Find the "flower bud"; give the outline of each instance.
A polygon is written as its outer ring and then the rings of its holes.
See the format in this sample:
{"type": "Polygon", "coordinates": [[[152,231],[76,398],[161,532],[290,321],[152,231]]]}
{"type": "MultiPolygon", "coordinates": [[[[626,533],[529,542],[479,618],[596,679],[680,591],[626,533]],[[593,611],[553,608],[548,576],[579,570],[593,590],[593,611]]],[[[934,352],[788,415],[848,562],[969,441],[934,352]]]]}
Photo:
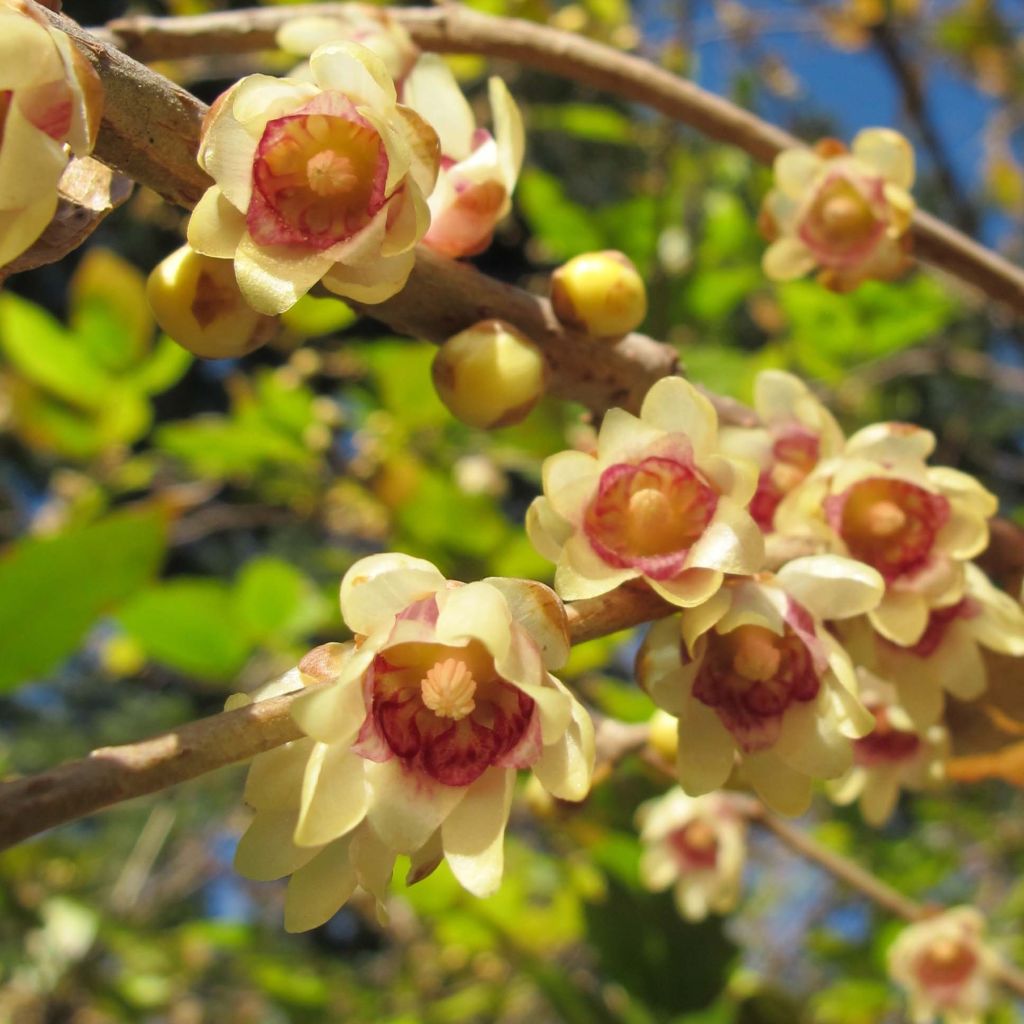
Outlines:
{"type": "Polygon", "coordinates": [[[543,394],[546,386],[547,366],[541,349],[509,324],[498,320],[482,321],[450,338],[441,346],[434,360],[432,370],[434,383],[440,398],[456,418],[471,426],[489,428],[512,425],[522,421],[543,394]]]}
{"type": "Polygon", "coordinates": [[[554,272],[551,284],[551,300],[555,314],[564,325],[598,337],[617,338],[635,329],[646,316],[647,302],[645,285],[634,264],[621,252],[609,250],[576,256],[554,272]]]}
{"type": "Polygon", "coordinates": [[[163,260],[151,273],[147,282],[147,298],[160,327],[178,343],[196,355],[207,358],[230,358],[245,355],[265,343],[275,330],[276,319],[258,313],[245,303],[237,285],[232,261],[202,256],[186,244],[163,260]]]}

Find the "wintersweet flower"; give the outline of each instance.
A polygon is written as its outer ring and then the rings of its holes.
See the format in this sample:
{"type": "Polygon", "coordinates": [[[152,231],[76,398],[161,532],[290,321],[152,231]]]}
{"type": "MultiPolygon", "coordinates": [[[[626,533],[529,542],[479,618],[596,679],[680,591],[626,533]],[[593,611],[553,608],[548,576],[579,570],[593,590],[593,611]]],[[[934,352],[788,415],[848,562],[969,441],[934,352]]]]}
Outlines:
{"type": "Polygon", "coordinates": [[[820,461],[838,455],[844,444],[843,432],[833,417],[801,380],[786,372],[770,369],[759,373],[754,384],[754,408],[761,422],[759,427],[725,426],[719,436],[722,450],[729,455],[747,458],[760,468],[757,489],[749,507],[750,514],[765,532],[772,530],[775,511],[782,498],[804,480],[820,461]]]}
{"type": "Polygon", "coordinates": [[[709,913],[725,914],[734,908],[739,898],[746,853],[746,821],[737,806],[735,798],[725,794],[710,794],[693,799],[676,787],[666,794],[640,805],[636,817],[643,849],[639,867],[641,881],[646,888],[656,892],[672,887],[677,910],[689,921],[703,920],[709,913]]]}
{"type": "Polygon", "coordinates": [[[252,75],[241,80],[214,103],[204,125],[198,162],[215,180],[192,213],[187,240],[202,255],[233,260],[237,282],[247,302],[259,312],[270,315],[287,310],[318,281],[334,293],[369,304],[384,301],[403,287],[414,262],[413,248],[429,226],[426,198],[434,186],[438,166],[437,135],[416,113],[397,103],[395,87],[379,57],[357,43],[332,43],[315,50],[310,61],[312,81],[252,75]]]}
{"type": "Polygon", "coordinates": [[[980,912],[972,907],[962,905],[908,926],[899,935],[888,951],[889,976],[907,992],[911,1019],[916,1024],[927,1024],[938,1019],[947,1024],[981,1024],[991,1003],[991,971],[995,961],[994,954],[984,944],[985,921],[980,912]]]}
{"type": "Polygon", "coordinates": [[[521,114],[505,83],[498,76],[489,78],[488,91],[494,133],[477,126],[471,109],[448,66],[437,55],[425,54],[420,58],[405,81],[402,99],[437,131],[441,148],[441,167],[435,190],[429,197],[431,222],[423,243],[443,255],[456,258],[478,254],[489,246],[496,224],[511,210],[511,199],[522,165],[526,142],[521,114]]]}
{"type": "Polygon", "coordinates": [[[809,804],[813,778],[837,778],[853,764],[852,741],[871,730],[874,719],[858,701],[855,671],[846,653],[821,622],[864,613],[879,600],[884,584],[876,571],[852,560],[825,555],[792,560],[775,576],[731,581],[703,604],[652,625],[637,660],[637,679],[658,706],[678,718],[677,772],[682,789],[694,797],[712,791],[727,782],[739,754],[744,776],[767,803],[786,814],[801,814],[809,804]]]}
{"type": "Polygon", "coordinates": [[[792,280],[818,268],[820,282],[837,291],[851,290],[868,278],[888,280],[901,275],[909,265],[910,236],[908,232],[915,205],[909,191],[915,178],[914,151],[905,138],[889,128],[863,129],[855,138],[850,152],[838,140],[823,140],[813,150],[801,147],[784,150],[774,162],[774,186],[763,202],[759,224],[771,244],[763,256],[764,274],[775,280],[792,280]]]}
{"type": "Polygon", "coordinates": [[[839,635],[854,659],[891,683],[895,688],[899,702],[919,730],[937,723],[943,714],[945,692],[963,701],[976,700],[987,688],[987,671],[983,649],[1014,657],[1024,656],[1024,608],[1011,596],[997,589],[977,565],[968,562],[964,567],[964,594],[955,604],[930,610],[926,626],[919,639],[912,645],[901,647],[877,633],[866,619],[854,620],[839,626],[839,635]]]}
{"type": "Polygon", "coordinates": [[[432,564],[396,553],[360,559],[345,575],[341,588],[342,617],[357,636],[354,645],[330,645],[309,654],[297,671],[327,682],[296,700],[292,715],[308,737],[254,761],[245,796],[257,813],[239,847],[238,868],[249,877],[267,879],[290,874],[285,926],[294,931],[313,927],[333,916],[358,882],[372,892],[385,889],[396,853],[411,856],[413,880],[426,876],[444,857],[458,880],[475,895],[489,895],[499,886],[503,864],[503,842],[517,770],[528,767],[549,793],[560,799],[581,800],[588,791],[594,760],[593,726],[585,710],[548,671],[565,662],[569,648],[564,611],[557,597],[541,584],[497,578],[465,585],[448,582],[432,564]],[[327,872],[342,872],[346,884],[327,885],[327,872]]]}
{"type": "Polygon", "coordinates": [[[844,777],[829,785],[830,796],[836,803],[845,804],[858,800],[861,812],[868,823],[877,827],[884,825],[894,810],[901,790],[919,791],[940,784],[945,777],[945,762],[949,754],[949,736],[945,727],[938,724],[919,730],[899,701],[895,687],[861,666],[857,670],[860,686],[860,699],[874,717],[875,725],[870,733],[854,741],[854,764],[844,777]]]}
{"type": "Polygon", "coordinates": [[[859,560],[877,569],[886,581],[886,593],[880,605],[868,614],[872,624],[884,637],[901,646],[913,646],[923,638],[933,610],[952,608],[965,596],[965,563],[987,547],[989,533],[987,520],[997,511],[997,499],[972,477],[948,467],[928,467],[925,461],[934,449],[935,439],[929,431],[904,423],[879,423],[861,430],[849,439],[840,455],[823,463],[780,503],[774,518],[778,532],[819,539],[831,550],[859,560]]]}
{"type": "MultiPolygon", "coordinates": [[[[335,8],[330,15],[317,15],[293,18],[280,27],[276,36],[276,43],[285,52],[307,56],[326,43],[351,41],[358,43],[375,53],[382,61],[389,75],[399,88],[420,55],[420,51],[403,26],[385,9],[363,4],[348,3],[335,8]]],[[[310,73],[307,62],[292,71],[289,77],[307,78],[310,73]]]]}
{"type": "Polygon", "coordinates": [[[0,91],[0,266],[10,262],[31,246],[47,227],[58,206],[58,184],[72,153],[81,157],[91,152],[98,129],[102,105],[102,86],[93,68],[66,36],[17,0],[0,0],[0,36],[3,40],[4,86],[0,91]]]}
{"type": "Polygon", "coordinates": [[[659,380],[646,395],[639,418],[615,407],[602,420],[595,454],[569,450],[549,457],[543,465],[543,495],[532,502],[525,524],[538,553],[556,563],[555,588],[565,600],[598,596],[629,580],[639,578],[672,603],[682,607],[696,606],[709,599],[720,587],[726,574],[750,574],[760,569],[764,558],[763,536],[746,509],[756,487],[756,466],[744,460],[734,460],[718,452],[718,417],[711,403],[684,379],[673,377],[659,380]]]}

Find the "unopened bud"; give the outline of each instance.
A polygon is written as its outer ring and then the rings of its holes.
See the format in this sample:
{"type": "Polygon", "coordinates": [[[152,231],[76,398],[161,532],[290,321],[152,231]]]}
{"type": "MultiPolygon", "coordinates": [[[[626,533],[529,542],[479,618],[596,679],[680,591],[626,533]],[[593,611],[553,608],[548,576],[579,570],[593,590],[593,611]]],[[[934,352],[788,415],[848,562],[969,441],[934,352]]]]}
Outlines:
{"type": "Polygon", "coordinates": [[[277,319],[258,313],[246,304],[236,283],[233,261],[203,256],[186,244],[166,258],[151,272],[147,284],[147,298],[160,327],[179,344],[198,356],[206,358],[232,358],[244,355],[263,345],[274,333],[277,319]]]}
{"type": "Polygon", "coordinates": [[[470,426],[488,428],[513,425],[523,420],[543,394],[546,386],[547,366],[540,348],[509,324],[497,319],[480,322],[450,338],[441,346],[434,360],[432,369],[434,384],[441,399],[454,416],[470,426]]]}
{"type": "Polygon", "coordinates": [[[676,761],[678,746],[678,719],[659,709],[654,713],[649,723],[649,745],[666,761],[672,763],[676,761]]]}
{"type": "Polygon", "coordinates": [[[568,261],[552,275],[551,300],[555,315],[567,326],[600,338],[617,338],[635,329],[645,319],[647,308],[646,287],[634,264],[621,252],[610,250],[580,255],[568,261]]]}

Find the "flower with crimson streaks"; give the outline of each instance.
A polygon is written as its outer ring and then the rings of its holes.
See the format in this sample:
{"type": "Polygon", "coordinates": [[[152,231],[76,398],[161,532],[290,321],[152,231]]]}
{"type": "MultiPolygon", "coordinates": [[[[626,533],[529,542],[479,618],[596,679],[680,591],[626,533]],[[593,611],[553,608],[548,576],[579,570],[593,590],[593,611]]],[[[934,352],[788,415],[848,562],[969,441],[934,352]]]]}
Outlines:
{"type": "Polygon", "coordinates": [[[837,778],[853,763],[852,741],[870,731],[874,720],[858,700],[856,676],[848,656],[821,622],[863,613],[877,602],[884,586],[874,569],[841,557],[826,555],[791,560],[777,575],[730,581],[705,603],[652,625],[637,659],[637,679],[658,706],[678,718],[677,772],[683,791],[696,796],[718,788],[728,781],[738,754],[744,776],[767,803],[786,814],[801,814],[809,803],[813,778],[837,778]]]}
{"type": "Polygon", "coordinates": [[[996,959],[984,942],[985,921],[981,913],[971,906],[954,908],[905,927],[890,948],[887,955],[889,974],[907,993],[911,1018],[914,1024],[926,1024],[940,1018],[945,1024],[981,1024],[991,1002],[991,973],[996,959]]]}
{"type": "Polygon", "coordinates": [[[784,496],[804,480],[820,461],[838,454],[844,445],[843,433],[831,414],[798,378],[782,371],[769,369],[758,374],[754,387],[754,407],[761,422],[758,427],[726,426],[720,432],[721,449],[727,454],[748,459],[760,468],[757,489],[749,507],[752,517],[765,532],[772,531],[775,511],[784,496]]]}
{"type": "MultiPolygon", "coordinates": [[[[316,15],[292,18],[283,24],[277,33],[275,42],[283,50],[292,54],[309,55],[326,43],[350,41],[358,43],[375,53],[382,61],[389,75],[399,89],[420,55],[420,51],[403,26],[385,9],[363,4],[347,3],[335,8],[330,15],[316,15]]],[[[289,77],[308,78],[310,74],[309,63],[304,63],[290,72],[289,77]]]]}
{"type": "Polygon", "coordinates": [[[422,878],[446,858],[457,879],[475,895],[490,895],[501,882],[504,836],[517,770],[528,767],[549,792],[560,799],[579,800],[588,792],[594,759],[593,727],[586,711],[548,670],[565,662],[569,648],[564,611],[558,598],[542,584],[495,578],[466,585],[448,582],[431,563],[393,553],[362,558],[345,574],[341,589],[342,614],[358,638],[353,645],[329,645],[308,655],[297,671],[327,682],[296,700],[292,715],[308,736],[254,761],[245,797],[258,813],[240,845],[238,863],[243,874],[264,879],[291,874],[285,923],[291,931],[313,927],[332,916],[367,869],[361,858],[367,848],[378,851],[365,862],[390,875],[395,853],[412,857],[412,879],[422,878]],[[315,882],[328,865],[346,864],[345,885],[323,894],[315,882]]]}
{"type": "Polygon", "coordinates": [[[423,243],[443,255],[455,258],[477,255],[489,246],[496,225],[510,210],[512,196],[524,158],[525,138],[521,114],[505,83],[498,76],[489,78],[488,90],[494,133],[477,125],[472,111],[447,64],[437,55],[425,54],[416,63],[404,84],[402,99],[438,132],[441,148],[441,165],[436,187],[428,200],[432,219],[423,243]]]}
{"type": "Polygon", "coordinates": [[[11,262],[37,240],[51,220],[58,206],[58,185],[72,153],[79,157],[91,153],[98,129],[103,100],[102,87],[95,71],[64,33],[50,26],[41,16],[14,0],[1,0],[0,5],[0,36],[2,40],[3,68],[0,92],[0,266],[11,262]]]}
{"type": "Polygon", "coordinates": [[[1017,600],[995,587],[982,570],[972,563],[964,565],[964,593],[956,604],[930,609],[926,627],[918,640],[907,647],[895,644],[875,631],[866,618],[840,624],[837,632],[854,659],[895,686],[899,703],[919,730],[938,723],[943,713],[945,692],[965,702],[977,699],[987,689],[988,675],[983,649],[1011,657],[1024,657],[1024,609],[1017,600]]]}
{"type": "Polygon", "coordinates": [[[850,152],[837,140],[825,140],[813,149],[791,148],[780,153],[774,163],[774,186],[762,204],[760,227],[771,243],[763,258],[764,273],[774,280],[791,280],[818,268],[818,281],[836,291],[849,291],[868,279],[892,280],[909,267],[910,224],[915,204],[909,192],[915,174],[913,149],[902,135],[887,128],[864,129],[855,138],[850,152]]]}
{"type": "Polygon", "coordinates": [[[188,240],[195,250],[210,257],[233,259],[237,282],[248,304],[268,316],[287,310],[318,281],[335,294],[363,302],[380,303],[402,289],[415,262],[413,249],[430,225],[426,198],[434,187],[439,161],[437,135],[414,111],[397,103],[395,86],[378,56],[356,43],[331,43],[317,49],[310,59],[312,81],[252,75],[243,79],[215,101],[204,125],[198,162],[217,182],[202,197],[189,221],[188,240]]]}
{"type": "Polygon", "coordinates": [[[900,706],[896,688],[861,666],[856,670],[860,683],[860,698],[875,720],[874,728],[866,735],[854,741],[854,764],[844,776],[829,785],[829,793],[835,802],[846,805],[858,799],[861,812],[868,823],[877,827],[884,825],[894,811],[901,789],[919,791],[942,782],[945,777],[945,762],[949,754],[949,735],[944,725],[934,724],[919,730],[904,708],[900,706]]]}
{"type": "Polygon", "coordinates": [[[904,423],[879,423],[861,430],[849,439],[839,455],[820,464],[802,484],[785,496],[776,511],[775,526],[782,533],[819,539],[832,551],[855,558],[877,569],[887,582],[882,603],[868,615],[874,628],[893,643],[906,647],[916,645],[925,634],[933,610],[951,608],[964,598],[966,583],[965,563],[985,549],[989,537],[988,520],[997,510],[997,500],[971,476],[947,467],[930,467],[925,463],[936,442],[929,431],[904,423]]]}
{"type": "Polygon", "coordinates": [[[746,510],[756,486],[756,468],[745,460],[732,460],[718,451],[718,419],[712,404],[683,378],[671,377],[657,382],[646,395],[639,418],[615,407],[606,414],[598,434],[596,454],[568,450],[549,457],[543,465],[544,495],[535,499],[527,514],[527,531],[538,552],[557,564],[554,587],[565,600],[598,596],[631,579],[641,578],[668,601],[687,608],[708,600],[720,587],[726,574],[750,574],[760,569],[764,556],[763,535],[746,510]]]}
{"type": "Polygon", "coordinates": [[[651,891],[662,891],[671,887],[678,912],[689,921],[701,921],[710,913],[724,914],[735,907],[739,897],[746,854],[746,820],[738,808],[735,797],[725,794],[711,794],[694,798],[675,788],[666,794],[642,804],[636,813],[642,847],[639,871],[642,884],[651,891]]]}

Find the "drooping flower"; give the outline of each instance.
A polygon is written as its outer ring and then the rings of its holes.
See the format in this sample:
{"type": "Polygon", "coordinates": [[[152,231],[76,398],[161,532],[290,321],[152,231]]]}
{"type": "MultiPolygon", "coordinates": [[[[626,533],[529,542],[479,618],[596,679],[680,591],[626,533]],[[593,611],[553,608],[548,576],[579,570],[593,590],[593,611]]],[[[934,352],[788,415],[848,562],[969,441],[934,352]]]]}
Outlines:
{"type": "Polygon", "coordinates": [[[444,857],[460,882],[476,895],[495,891],[502,877],[503,841],[517,769],[529,768],[552,795],[566,800],[581,800],[589,788],[594,758],[593,727],[585,710],[549,672],[569,655],[564,612],[555,594],[540,584],[496,578],[466,585],[450,583],[430,563],[393,553],[361,559],[345,574],[341,589],[342,616],[357,635],[356,644],[313,651],[298,670],[329,681],[296,701],[292,715],[308,737],[256,759],[245,796],[258,813],[239,847],[239,869],[248,876],[266,879],[290,874],[288,929],[311,928],[333,915],[365,871],[387,872],[376,888],[384,889],[397,852],[412,857],[412,878],[425,877],[444,857]],[[344,887],[321,889],[322,860],[325,865],[347,864],[344,887]]]}
{"type": "Polygon", "coordinates": [[[189,221],[188,240],[195,250],[210,257],[233,259],[238,284],[248,303],[259,312],[270,315],[287,310],[318,281],[334,293],[363,302],[382,302],[403,287],[414,262],[413,249],[430,224],[426,198],[433,188],[439,162],[436,133],[414,112],[396,102],[396,89],[379,57],[357,43],[332,43],[319,48],[310,59],[312,82],[251,74],[218,98],[205,122],[198,162],[217,182],[202,197],[189,221]]]}
{"type": "Polygon", "coordinates": [[[657,705],[678,718],[677,772],[682,789],[695,797],[725,784],[739,755],[743,775],[766,802],[785,814],[801,814],[809,803],[813,778],[837,778],[853,763],[852,741],[870,731],[874,719],[859,702],[854,668],[844,650],[824,627],[822,621],[862,614],[879,600],[883,584],[875,570],[848,559],[827,555],[795,559],[775,576],[732,580],[702,605],[652,625],[638,655],[637,679],[657,705]]]}
{"type": "Polygon", "coordinates": [[[642,884],[651,891],[662,891],[671,887],[679,914],[691,921],[703,920],[709,913],[725,914],[734,908],[739,898],[746,853],[746,820],[738,808],[735,798],[727,794],[710,794],[695,798],[687,796],[681,789],[674,788],[665,795],[646,802],[637,810],[637,823],[643,848],[639,868],[642,884]]]}
{"type": "Polygon", "coordinates": [[[840,624],[839,635],[855,661],[892,683],[898,695],[898,701],[918,729],[924,729],[939,721],[943,712],[945,691],[964,702],[977,699],[987,688],[987,670],[982,648],[1013,657],[1024,656],[1024,608],[1011,596],[997,589],[977,565],[968,562],[964,567],[964,594],[956,603],[930,610],[926,626],[919,639],[909,646],[899,646],[877,633],[866,619],[840,624]]]}
{"type": "Polygon", "coordinates": [[[441,167],[436,187],[429,198],[431,222],[423,243],[443,255],[456,258],[478,254],[489,246],[496,224],[511,210],[511,199],[523,162],[525,138],[521,114],[504,81],[496,76],[489,79],[488,92],[494,131],[477,126],[471,109],[448,66],[437,55],[423,54],[405,80],[402,99],[437,131],[441,148],[441,167]]]}
{"type": "Polygon", "coordinates": [[[984,944],[985,921],[980,912],[972,907],[962,905],[908,926],[902,931],[888,951],[888,967],[891,978],[907,992],[913,1024],[929,1024],[937,1019],[946,1024],[981,1024],[991,1003],[991,971],[995,956],[984,944]]]}
{"type": "Polygon", "coordinates": [[[763,267],[767,276],[775,280],[791,280],[818,268],[820,282],[837,291],[849,291],[868,279],[889,280],[902,274],[909,265],[910,236],[908,232],[915,204],[909,192],[915,177],[914,152],[905,138],[891,129],[877,128],[860,131],[853,141],[851,152],[837,140],[825,140],[812,149],[802,147],[785,150],[775,158],[774,187],[764,199],[759,223],[771,244],[764,254],[763,267]]]}
{"type": "MultiPolygon", "coordinates": [[[[330,15],[316,15],[295,17],[285,22],[277,32],[276,43],[285,52],[307,56],[326,43],[350,41],[361,44],[379,57],[399,90],[421,53],[403,26],[385,9],[364,4],[346,3],[335,8],[330,15]]],[[[291,72],[290,77],[307,78],[310,73],[308,64],[303,64],[291,72]]]]}
{"type": "Polygon", "coordinates": [[[568,450],[549,457],[543,465],[544,495],[535,499],[527,514],[527,531],[537,551],[556,564],[555,588],[565,600],[598,596],[631,579],[640,578],[669,601],[684,608],[705,602],[719,589],[726,574],[756,573],[763,561],[763,535],[746,510],[756,485],[756,468],[750,463],[719,454],[717,414],[710,402],[685,380],[673,377],[660,380],[648,392],[638,418],[616,407],[607,412],[599,431],[596,454],[568,450]]]}
{"type": "Polygon", "coordinates": [[[72,154],[81,157],[91,152],[99,125],[103,96],[98,75],[64,33],[50,26],[43,18],[16,0],[1,0],[0,5],[0,33],[4,69],[0,92],[0,266],[12,261],[36,241],[54,216],[58,202],[58,184],[72,154]]]}
{"type": "Polygon", "coordinates": [[[860,699],[875,718],[874,728],[866,735],[854,741],[854,764],[846,774],[828,787],[832,799],[843,805],[858,800],[861,812],[868,823],[877,827],[885,824],[894,810],[901,790],[919,791],[939,784],[945,778],[945,762],[949,754],[949,737],[945,726],[937,724],[919,730],[900,703],[896,688],[861,666],[856,670],[860,683],[860,699]]]}
{"type": "Polygon", "coordinates": [[[820,461],[837,455],[843,447],[843,433],[831,414],[799,378],[782,371],[769,369],[758,374],[754,388],[754,408],[761,422],[759,427],[724,426],[720,435],[721,448],[726,454],[749,459],[761,469],[757,487],[749,508],[751,515],[764,531],[772,530],[775,511],[783,497],[804,480],[820,461]]]}
{"type": "Polygon", "coordinates": [[[997,511],[997,500],[971,476],[947,467],[928,467],[925,462],[936,442],[929,431],[904,423],[879,423],[861,430],[849,439],[840,455],[823,463],[798,487],[785,497],[776,511],[775,526],[779,532],[820,539],[830,550],[859,560],[877,569],[887,582],[883,602],[869,614],[873,627],[893,643],[909,647],[922,640],[933,609],[948,609],[963,599],[965,587],[965,563],[986,548],[989,533],[987,520],[997,511]]]}

